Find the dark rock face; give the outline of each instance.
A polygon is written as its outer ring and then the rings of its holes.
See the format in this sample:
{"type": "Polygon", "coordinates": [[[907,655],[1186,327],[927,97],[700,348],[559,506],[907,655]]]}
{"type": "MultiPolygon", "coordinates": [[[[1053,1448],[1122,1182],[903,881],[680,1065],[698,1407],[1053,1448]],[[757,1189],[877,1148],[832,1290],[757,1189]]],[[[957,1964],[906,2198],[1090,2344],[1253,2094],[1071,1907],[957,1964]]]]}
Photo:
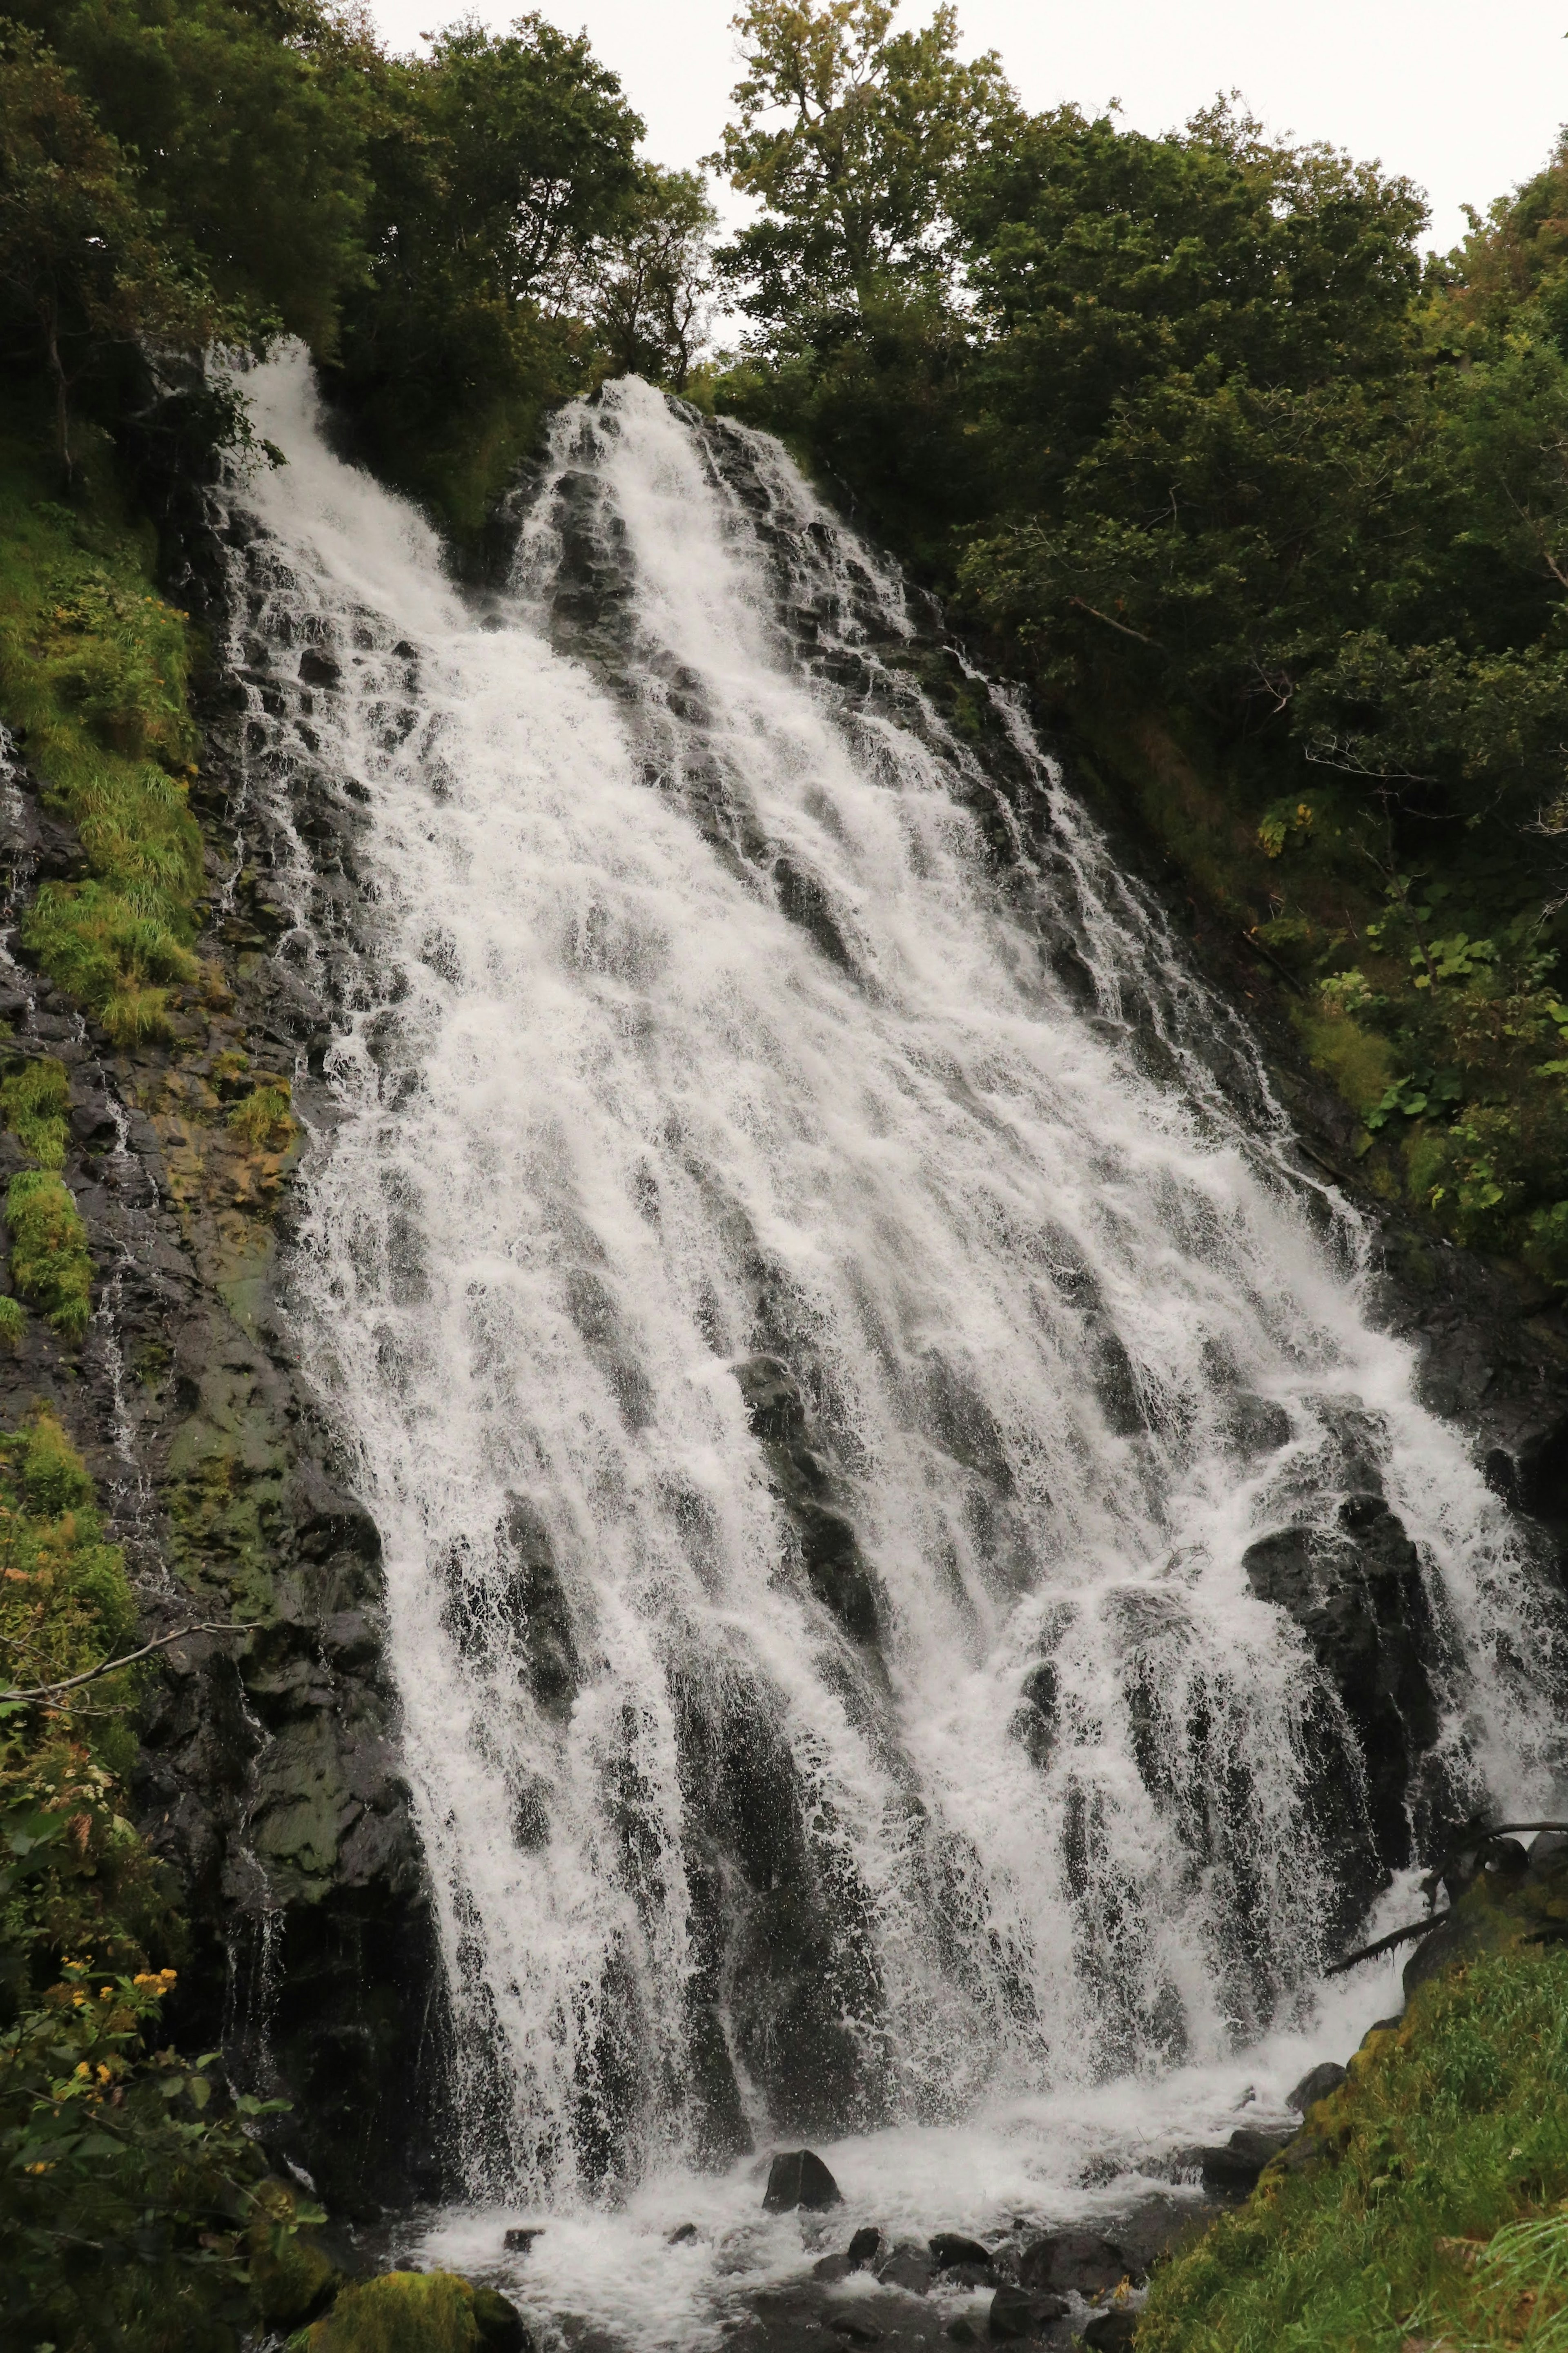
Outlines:
{"type": "MultiPolygon", "coordinates": [[[[360,2215],[439,2186],[431,1992],[440,1972],[437,1947],[397,1754],[396,1704],[381,1661],[381,1553],[374,1525],[345,1492],[330,1436],[278,1306],[279,1268],[295,1145],[258,1150],[228,1126],[229,1071],[294,1081],[321,1015],[264,955],[266,886],[252,869],[224,914],[219,889],[236,864],[222,744],[215,740],[198,796],[219,915],[200,945],[216,977],[201,992],[173,998],[173,1040],[116,1051],[37,974],[5,967],[5,1053],[18,1061],[47,1054],[64,1063],[71,1087],[66,1177],[89,1230],[97,1314],[79,1350],[67,1347],[33,1314],[19,1354],[0,1360],[0,1423],[14,1428],[37,1398],[53,1404],[94,1471],[111,1535],[124,1546],[149,1637],[196,1620],[247,1621],[244,1641],[196,1636],[164,1651],[144,1705],[135,1792],[141,1828],[175,1875],[193,1935],[171,2028],[197,2047],[222,2044],[240,2082],[293,2102],[274,2138],[339,2211],[360,2215]]],[[[79,876],[84,860],[68,830],[41,813],[37,780],[18,765],[0,828],[12,912],[41,878],[79,876]]],[[[0,1137],[0,1179],[20,1163],[14,1138],[0,1137]]]]}
{"type": "Polygon", "coordinates": [[[1347,2069],[1334,2062],[1324,2062],[1311,2069],[1292,2089],[1287,2097],[1287,2105],[1303,2116],[1317,2102],[1329,2096],[1347,2080],[1347,2069]]]}
{"type": "Polygon", "coordinates": [[[795,2210],[826,2211],[843,2202],[842,2195],[828,2168],[809,2149],[778,2153],[773,2159],[763,2203],[765,2211],[779,2212],[795,2210]]]}
{"type": "Polygon", "coordinates": [[[875,1644],[879,1630],[878,1599],[871,1574],[862,1557],[851,1522],[835,1504],[835,1482],[813,1431],[800,1385],[785,1365],[774,1357],[757,1356],[733,1366],[752,1430],[763,1446],[775,1492],[796,1528],[803,1569],[812,1590],[855,1642],[875,1644]]]}
{"type": "Polygon", "coordinates": [[[1065,2231],[1033,2241],[1024,2251],[1019,2263],[1019,2279],[1026,2288],[1059,2293],[1070,2291],[1089,2298],[1114,2288],[1128,2273],[1131,2265],[1119,2244],[1091,2233],[1065,2231]]]}
{"type": "Polygon", "coordinates": [[[1377,1854],[1363,1868],[1368,1891],[1377,1883],[1376,1863],[1392,1870],[1409,1862],[1411,1841],[1405,1800],[1418,1765],[1437,1735],[1437,1715],[1429,1676],[1437,1640],[1415,1546],[1380,1494],[1361,1492],[1343,1498],[1331,1531],[1296,1525],[1254,1543],[1243,1558],[1253,1592],[1287,1610],[1303,1633],[1322,1672],[1342,1703],[1364,1762],[1369,1814],[1377,1854]]]}

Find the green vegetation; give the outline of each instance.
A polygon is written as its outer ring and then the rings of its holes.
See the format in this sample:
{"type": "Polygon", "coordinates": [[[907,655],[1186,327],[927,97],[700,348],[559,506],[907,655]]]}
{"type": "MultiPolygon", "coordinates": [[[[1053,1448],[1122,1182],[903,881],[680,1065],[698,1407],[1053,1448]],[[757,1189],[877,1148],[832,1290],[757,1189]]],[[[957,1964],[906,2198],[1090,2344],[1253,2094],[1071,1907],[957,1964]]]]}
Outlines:
{"type": "Polygon", "coordinates": [[[158,597],[151,578],[155,552],[150,530],[132,522],[116,490],[101,433],[88,433],[74,508],[50,496],[46,460],[25,435],[25,411],[0,431],[0,719],[25,737],[28,755],[45,777],[52,807],[79,833],[89,873],[79,883],[46,882],[24,917],[22,942],[50,977],[79,998],[118,1045],[167,1033],[169,985],[193,980],[202,865],[200,836],[185,801],[197,742],[186,702],[190,633],[184,616],[158,597]]]}
{"type": "MultiPolygon", "coordinates": [[[[11,1238],[11,1275],[20,1290],[35,1301],[56,1329],[68,1339],[79,1339],[90,1317],[91,1264],[86,1231],[68,1187],[57,1173],[64,1160],[69,1080],[62,1063],[47,1057],[26,1061],[0,1080],[0,1118],[40,1166],[16,1174],[8,1188],[5,1212],[11,1238]]],[[[16,1300],[0,1301],[0,1335],[15,1347],[22,1337],[23,1314],[16,1300]]]]}
{"type": "Polygon", "coordinates": [[[44,1169],[21,1172],[12,1179],[6,1194],[5,1215],[11,1236],[11,1272],[20,1291],[34,1302],[54,1327],[68,1339],[79,1339],[90,1318],[91,1264],[85,1229],[68,1188],[56,1173],[44,1169]]]}
{"type": "Polygon", "coordinates": [[[1568,2332],[1568,1954],[1523,1949],[1487,1957],[1418,1989],[1399,2028],[1375,2035],[1352,2065],[1350,2082],[1313,2111],[1308,2126],[1322,2150],[1315,2164],[1293,2175],[1276,2165],[1245,2209],[1217,2222],[1196,2246],[1157,2272],[1137,2333],[1139,2353],[1395,2353],[1409,2342],[1456,2348],[1548,2348],[1568,2332]]]}
{"type": "Polygon", "coordinates": [[[136,1609],[119,1549],[104,1542],[89,1475],[58,1419],[40,1409],[23,1430],[0,1439],[0,1680],[16,1696],[0,1699],[0,2333],[5,2342],[86,2353],[111,2344],[125,2353],[232,2353],[257,2316],[295,2321],[321,2292],[322,2258],[296,2233],[313,2218],[282,2185],[269,2182],[253,2128],[268,2104],[229,2095],[210,2056],[186,2062],[156,2040],[161,2010],[174,1985],[181,1934],[163,1874],[124,1815],[136,1744],[127,1718],[139,1684],[135,1668],[107,1673],[72,1693],[58,1686],[119,1655],[132,1638],[136,1609]]]}
{"type": "Polygon", "coordinates": [[[1420,261],[1421,198],[1407,184],[1322,147],[1290,147],[1223,104],[1159,138],[1066,108],[1027,118],[988,58],[962,68],[951,15],[899,37],[880,0],[756,0],[735,21],[749,65],[721,160],[767,212],[717,258],[754,323],[747,350],[715,386],[718,404],[787,434],[950,599],[958,617],[1079,733],[1088,766],[1138,818],[1222,929],[1250,936],[1287,980],[1305,1049],[1348,1096],[1370,1178],[1449,1231],[1568,1285],[1568,147],[1438,266],[1420,261]]]}

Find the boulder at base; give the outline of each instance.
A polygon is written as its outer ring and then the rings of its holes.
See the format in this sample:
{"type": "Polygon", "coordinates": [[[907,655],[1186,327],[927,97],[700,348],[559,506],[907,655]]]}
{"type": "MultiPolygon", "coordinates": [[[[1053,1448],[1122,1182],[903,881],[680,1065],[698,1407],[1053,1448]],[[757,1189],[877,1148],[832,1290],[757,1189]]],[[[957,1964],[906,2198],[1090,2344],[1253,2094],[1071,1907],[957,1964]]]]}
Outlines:
{"type": "Polygon", "coordinates": [[[328,2315],[290,2341],[290,2353],[536,2353],[534,2340],[516,2307],[496,2291],[476,2287],[453,2274],[395,2272],[342,2290],[328,2315]]]}
{"type": "Polygon", "coordinates": [[[764,2211],[780,2212],[799,2209],[820,2211],[843,2203],[841,2193],[828,2168],[810,2150],[776,2153],[773,2159],[763,2200],[764,2211]]]}

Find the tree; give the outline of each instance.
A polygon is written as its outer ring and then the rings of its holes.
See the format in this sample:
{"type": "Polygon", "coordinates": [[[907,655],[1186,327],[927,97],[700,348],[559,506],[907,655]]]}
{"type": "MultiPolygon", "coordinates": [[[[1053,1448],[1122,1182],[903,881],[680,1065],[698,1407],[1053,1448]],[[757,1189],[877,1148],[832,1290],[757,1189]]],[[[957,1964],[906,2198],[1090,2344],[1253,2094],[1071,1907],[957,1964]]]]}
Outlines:
{"type": "Polygon", "coordinates": [[[639,375],[682,393],[706,332],[712,278],[710,241],[717,218],[700,174],[650,169],[618,227],[603,240],[593,259],[592,319],[617,373],[639,375]]]}
{"type": "Polygon", "coordinates": [[[500,37],[466,23],[439,37],[427,61],[400,60],[387,68],[368,159],[374,187],[366,220],[369,273],[345,298],[342,349],[331,387],[359,421],[373,460],[405,487],[434,502],[471,543],[482,535],[488,509],[533,441],[544,406],[581,387],[593,357],[592,333],[580,313],[595,241],[621,222],[644,180],[635,152],[644,126],[583,36],[567,37],[534,15],[500,37]]]}
{"type": "Polygon", "coordinates": [[[117,346],[151,344],[194,353],[235,323],[199,271],[169,251],[161,217],[142,202],[130,158],[102,128],[72,78],[30,32],[14,26],[0,34],[0,283],[13,335],[32,345],[52,386],[58,453],[68,483],[73,475],[69,402],[74,385],[117,346]]]}
{"type": "Polygon", "coordinates": [[[6,0],[5,13],[45,40],[131,165],[141,203],[158,219],[160,245],[212,284],[221,301],[253,323],[278,323],[323,353],[332,346],[341,292],[364,269],[361,223],[368,191],[363,147],[385,65],[360,21],[317,0],[6,0]]]}
{"type": "Polygon", "coordinates": [[[951,175],[958,159],[983,146],[1016,116],[1014,99],[994,52],[968,65],[958,60],[956,11],[944,4],[920,31],[891,34],[897,0],[752,0],[732,23],[746,46],[747,75],[731,93],[740,118],[727,126],[714,163],[739,190],[761,200],[771,216],[746,228],[718,259],[728,279],[743,288],[740,306],[776,338],[795,341],[815,315],[865,306],[899,290],[912,292],[942,281],[947,269],[946,206],[951,175]]]}

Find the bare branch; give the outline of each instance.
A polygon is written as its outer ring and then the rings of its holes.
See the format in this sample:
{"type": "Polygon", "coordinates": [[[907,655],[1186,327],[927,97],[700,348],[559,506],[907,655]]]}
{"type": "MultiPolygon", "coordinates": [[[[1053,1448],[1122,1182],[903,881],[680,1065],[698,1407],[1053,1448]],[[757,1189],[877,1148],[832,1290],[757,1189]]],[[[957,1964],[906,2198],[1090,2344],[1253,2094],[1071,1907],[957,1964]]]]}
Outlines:
{"type": "Polygon", "coordinates": [[[82,1685],[137,1662],[187,1637],[197,1634],[223,1635],[257,1630],[264,1621],[203,1622],[184,1627],[157,1638],[132,1652],[108,1661],[69,1678],[26,1689],[0,1689],[0,1704],[44,1700],[82,1685]]]}

